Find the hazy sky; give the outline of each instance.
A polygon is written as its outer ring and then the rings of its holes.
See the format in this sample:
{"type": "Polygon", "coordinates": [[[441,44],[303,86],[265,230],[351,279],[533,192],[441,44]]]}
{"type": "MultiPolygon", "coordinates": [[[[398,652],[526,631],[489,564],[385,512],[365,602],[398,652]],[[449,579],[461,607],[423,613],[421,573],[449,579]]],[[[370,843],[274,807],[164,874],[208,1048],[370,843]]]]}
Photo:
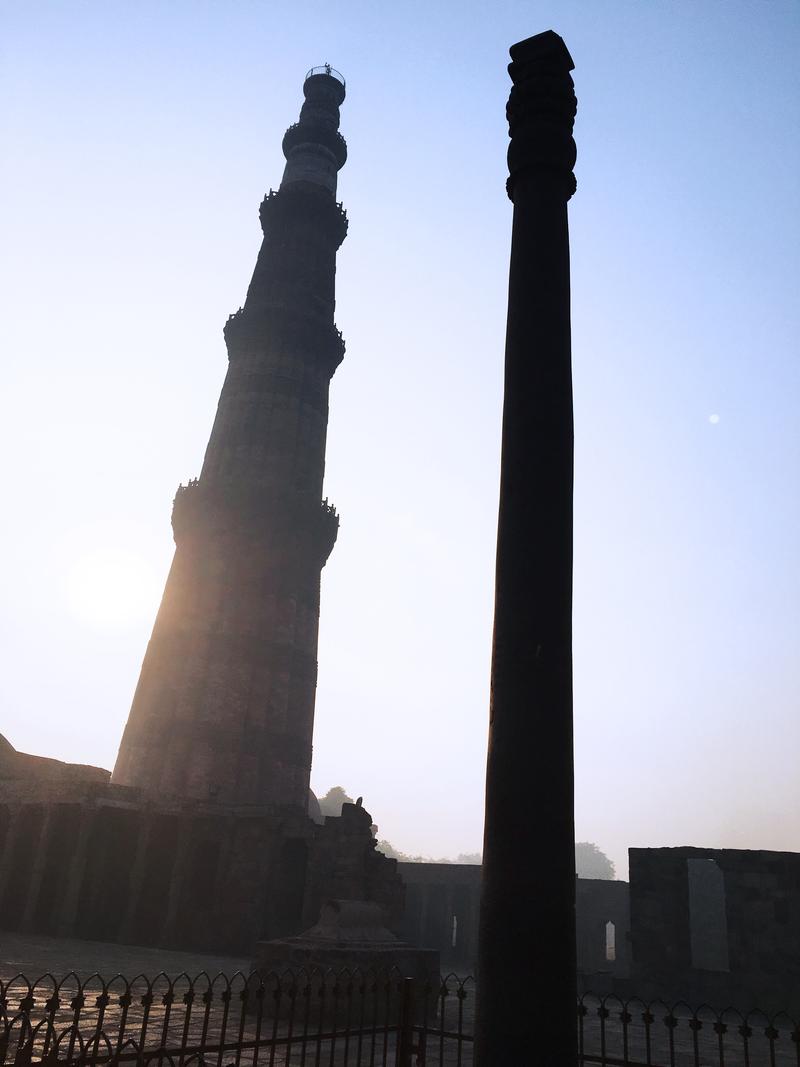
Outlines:
{"type": "Polygon", "coordinates": [[[0,2],[2,132],[3,515],[1,730],[21,750],[112,767],[172,551],[169,517],[175,486],[198,473],[225,369],[224,320],[242,303],[259,246],[258,203],[282,174],[281,136],[299,112],[304,71],[329,60],[348,78],[341,125],[351,152],[339,185],[351,229],[339,256],[337,317],[348,351],[333,380],[326,489],[342,515],[339,540],[324,573],[313,785],[319,793],[336,783],[363,797],[381,832],[402,850],[445,856],[478,849],[481,841],[510,206],[504,193],[508,45],[549,27],[562,34],[576,62],[578,191],[571,204],[576,441],[575,691],[577,835],[606,849],[624,875],[627,846],[688,844],[800,850],[800,387],[798,285],[800,274],[800,5],[790,0],[591,0],[459,2],[36,2],[0,2]]]}

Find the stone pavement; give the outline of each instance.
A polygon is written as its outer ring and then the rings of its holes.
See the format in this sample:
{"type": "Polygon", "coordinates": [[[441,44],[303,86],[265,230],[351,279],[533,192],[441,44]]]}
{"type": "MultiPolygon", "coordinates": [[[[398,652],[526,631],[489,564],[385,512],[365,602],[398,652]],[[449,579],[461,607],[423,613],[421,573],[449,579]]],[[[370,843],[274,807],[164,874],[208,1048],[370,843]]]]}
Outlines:
{"type": "Polygon", "coordinates": [[[131,977],[141,973],[152,977],[162,971],[172,977],[184,972],[195,975],[205,971],[212,975],[222,972],[232,976],[237,970],[250,971],[250,960],[241,958],[198,954],[164,949],[10,933],[0,932],[0,979],[6,980],[19,972],[24,973],[31,981],[48,972],[60,978],[73,970],[82,979],[96,972],[108,979],[118,973],[131,977]]]}
{"type": "MultiPolygon", "coordinates": [[[[135,1058],[136,1049],[170,1049],[172,1061],[198,1066],[193,1050],[205,1049],[205,1064],[235,1064],[239,1067],[290,1067],[324,1063],[329,1067],[382,1067],[396,1062],[396,1025],[399,1015],[399,986],[379,984],[377,995],[358,996],[365,983],[340,980],[339,1009],[332,1012],[331,985],[322,1001],[315,992],[303,996],[304,981],[297,981],[294,1009],[288,1018],[290,981],[284,984],[277,1017],[270,993],[259,1003],[242,1000],[249,968],[247,960],[101,943],[0,934],[0,982],[5,983],[6,1025],[12,1028],[6,1048],[0,1040],[0,1064],[12,1065],[21,1039],[27,1040],[26,1020],[37,1028],[32,1061],[57,1044],[59,1059],[70,1059],[82,1053],[101,1061],[120,1053],[135,1058]]],[[[471,1060],[459,1052],[459,1041],[430,1039],[428,1067],[467,1067],[471,1060]]],[[[450,1029],[454,1021],[449,1010],[445,1021],[450,1029]]],[[[0,1007],[0,1038],[4,1013],[0,1007]]]]}
{"type": "MultiPolygon", "coordinates": [[[[73,970],[82,981],[99,972],[108,982],[117,973],[131,979],[142,974],[152,981],[160,972],[173,980],[183,973],[193,976],[206,972],[210,979],[197,987],[189,1026],[183,996],[190,985],[184,980],[176,984],[174,1003],[169,1008],[162,999],[170,984],[165,977],[153,983],[153,1006],[143,1009],[141,996],[149,987],[143,979],[131,983],[132,1001],[122,1027],[136,1039],[146,1034],[145,1047],[171,1046],[199,1040],[202,1031],[209,1042],[226,1032],[225,1043],[238,1040],[241,1013],[236,1009],[244,978],[233,984],[229,1023],[222,1022],[224,983],[211,984],[215,976],[249,972],[249,960],[133,946],[0,933],[0,980],[7,982],[21,971],[32,981],[48,973],[60,979],[73,970]],[[203,988],[213,990],[213,1006],[206,1018],[202,996],[203,988]]],[[[653,1006],[649,1051],[642,1013],[644,1005],[631,1002],[628,1038],[628,1062],[663,1067],[787,1067],[800,1063],[800,1048],[786,1023],[779,1023],[772,1049],[765,1033],[767,1021],[761,1017],[750,1020],[752,1031],[746,1057],[737,1017],[728,1014],[724,1034],[715,1032],[713,1015],[703,1015],[703,1025],[695,1037],[689,1011],[677,1009],[670,1050],[670,1028],[665,1023],[667,1005],[653,1006]]],[[[623,1033],[619,1015],[621,1005],[613,998],[607,998],[608,1017],[605,1021],[605,1043],[601,1039],[599,999],[587,997],[583,1028],[586,1062],[602,1063],[603,1043],[608,1061],[624,1061],[623,1033]]],[[[121,1010],[119,996],[126,987],[120,982],[110,985],[111,1001],[100,1023],[94,995],[103,989],[96,980],[89,983],[80,1030],[93,1035],[100,1028],[113,1039],[120,1032],[121,1010]]],[[[462,1001],[455,995],[456,981],[444,1003],[445,1014],[428,1020],[429,1026],[469,1035],[474,1031],[474,983],[467,983],[462,1001]]],[[[334,1042],[309,1040],[311,1063],[318,1055],[329,1065],[370,1063],[372,1040],[363,1039],[363,1059],[356,1058],[358,1039],[345,1050],[341,1033],[334,1042]]],[[[427,1067],[472,1065],[472,1043],[428,1036],[427,1067]]],[[[276,1067],[304,1062],[302,1050],[292,1050],[288,1056],[278,1047],[270,1060],[270,1050],[262,1048],[260,1054],[251,1049],[242,1056],[243,1066],[271,1063],[276,1067]]],[[[64,1028],[72,1021],[70,1001],[78,989],[74,979],[64,983],[60,994],[62,1007],[56,1020],[64,1028]]],[[[379,1033],[374,1064],[394,1063],[394,1035],[379,1033]]],[[[45,1001],[52,994],[53,982],[38,985],[35,996],[39,1018],[43,1017],[45,1001]]],[[[244,1040],[255,1038],[256,1021],[247,1014],[241,1033],[244,1040]]],[[[9,992],[10,1015],[26,990],[17,984],[9,992]]],[[[538,1027],[548,1025],[532,1008],[530,1020],[532,1046],[538,1027]]],[[[261,1037],[270,1035],[273,1023],[265,1019],[261,1037]]],[[[299,1014],[295,1039],[303,1033],[299,1014]]]]}

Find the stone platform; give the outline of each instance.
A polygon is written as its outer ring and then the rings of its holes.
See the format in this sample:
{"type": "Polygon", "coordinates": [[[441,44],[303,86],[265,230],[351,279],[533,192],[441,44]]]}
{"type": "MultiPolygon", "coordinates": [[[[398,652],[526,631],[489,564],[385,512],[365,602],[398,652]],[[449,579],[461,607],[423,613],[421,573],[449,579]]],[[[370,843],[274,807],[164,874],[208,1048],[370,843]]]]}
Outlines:
{"type": "Polygon", "coordinates": [[[399,991],[403,978],[413,978],[427,995],[418,999],[416,1011],[422,1011],[425,998],[433,1007],[440,989],[440,959],[436,950],[418,948],[397,938],[385,925],[383,909],[378,904],[357,900],[330,899],[323,904],[318,924],[298,936],[259,942],[255,946],[253,967],[267,987],[274,986],[273,1002],[282,1010],[289,1003],[280,997],[289,975],[308,984],[310,991],[310,1001],[322,1015],[337,1015],[340,1010],[346,1012],[349,1000],[355,991],[362,1011],[368,1016],[377,1009],[377,1001],[399,991]]]}

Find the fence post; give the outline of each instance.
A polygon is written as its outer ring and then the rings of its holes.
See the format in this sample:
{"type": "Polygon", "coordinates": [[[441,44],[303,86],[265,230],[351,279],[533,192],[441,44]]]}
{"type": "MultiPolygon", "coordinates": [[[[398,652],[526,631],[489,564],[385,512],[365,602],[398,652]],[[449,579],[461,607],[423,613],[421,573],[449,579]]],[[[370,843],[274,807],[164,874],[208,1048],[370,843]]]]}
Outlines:
{"type": "Polygon", "coordinates": [[[397,1061],[398,1067],[412,1067],[413,1063],[414,1043],[414,1019],[415,983],[413,978],[404,978],[402,984],[398,1042],[398,1054],[397,1061]]]}
{"type": "Polygon", "coordinates": [[[32,1059],[33,1049],[33,1035],[26,1042],[19,1044],[13,1060],[14,1067],[30,1067],[32,1059]]]}

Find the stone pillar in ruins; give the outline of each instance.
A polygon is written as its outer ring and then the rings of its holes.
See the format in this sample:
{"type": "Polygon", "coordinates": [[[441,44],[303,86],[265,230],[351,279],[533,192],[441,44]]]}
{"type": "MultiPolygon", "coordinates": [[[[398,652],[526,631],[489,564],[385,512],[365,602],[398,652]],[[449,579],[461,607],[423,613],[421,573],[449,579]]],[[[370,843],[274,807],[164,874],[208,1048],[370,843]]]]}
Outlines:
{"type": "Polygon", "coordinates": [[[266,196],[259,210],[264,238],[244,305],[224,327],[229,366],[200,476],[177,490],[172,516],[176,550],[111,780],[140,788],[152,799],[178,797],[240,805],[285,805],[307,808],[316,684],[321,571],[336,540],[339,517],[322,496],[330,380],[344,353],[344,343],[334,324],[335,260],[348,226],[345,213],[336,199],[337,173],[346,160],[346,144],[339,131],[339,106],[345,98],[344,81],[328,66],[308,72],[299,122],[287,129],[282,146],[287,160],[280,189],[266,196]]]}

